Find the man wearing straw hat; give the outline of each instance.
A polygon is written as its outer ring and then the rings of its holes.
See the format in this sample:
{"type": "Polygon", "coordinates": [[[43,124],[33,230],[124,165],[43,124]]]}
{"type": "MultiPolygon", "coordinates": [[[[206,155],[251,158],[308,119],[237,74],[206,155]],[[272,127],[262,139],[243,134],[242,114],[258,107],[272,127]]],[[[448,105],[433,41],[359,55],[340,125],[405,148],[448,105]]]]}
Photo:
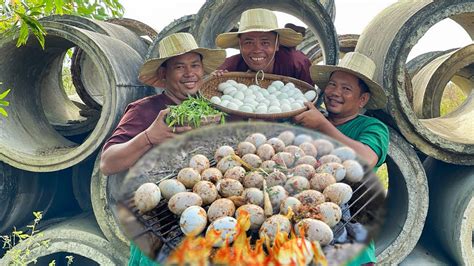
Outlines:
{"type": "MultiPolygon", "coordinates": [[[[182,133],[192,129],[188,127],[169,128],[164,119],[169,110],[166,106],[179,104],[190,95],[195,95],[203,81],[204,74],[215,70],[225,59],[226,55],[225,50],[200,48],[197,45],[192,35],[187,33],[176,33],[162,39],[154,49],[159,49],[160,58],[153,58],[145,62],[139,73],[139,80],[145,84],[164,88],[164,93],[144,98],[128,105],[122,118],[112,135],[104,145],[101,157],[100,169],[106,176],[127,170],[145,153],[155,145],[158,145],[174,137],[176,133],[182,133]]],[[[131,244],[131,252],[129,265],[157,265],[144,255],[135,245],[131,244]]]]}
{"type": "MultiPolygon", "coordinates": [[[[375,70],[375,64],[369,57],[357,52],[346,54],[337,66],[311,65],[311,77],[318,86],[323,89],[323,99],[328,114],[326,118],[312,103],[305,103],[309,110],[295,116],[294,120],[305,127],[317,130],[335,139],[352,148],[361,156],[366,159],[375,172],[384,162],[387,154],[389,142],[389,135],[388,128],[380,120],[360,114],[363,109],[382,109],[386,104],[387,98],[382,87],[372,80],[375,70]]],[[[354,259],[350,265],[370,264],[376,262],[374,245],[372,241],[367,249],[362,252],[360,256],[354,259]]]]}
{"type": "Polygon", "coordinates": [[[265,9],[258,8],[248,10],[242,13],[238,32],[233,32],[223,33],[217,36],[216,41],[217,46],[223,48],[235,48],[240,50],[240,54],[229,57],[218,69],[214,74],[219,75],[227,71],[245,72],[250,71],[256,72],[261,71],[272,74],[287,76],[299,79],[313,85],[309,71],[311,64],[310,60],[301,52],[293,48],[303,41],[303,35],[290,28],[279,28],[276,16],[272,11],[265,9]]]}

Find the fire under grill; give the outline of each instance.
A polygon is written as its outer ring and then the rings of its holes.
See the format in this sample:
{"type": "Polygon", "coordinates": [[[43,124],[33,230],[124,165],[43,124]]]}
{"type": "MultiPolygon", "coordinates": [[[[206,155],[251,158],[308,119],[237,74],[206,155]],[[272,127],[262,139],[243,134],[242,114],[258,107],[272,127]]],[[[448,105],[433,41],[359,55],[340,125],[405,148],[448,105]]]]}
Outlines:
{"type": "MultiPolygon", "coordinates": [[[[327,246],[323,248],[325,254],[327,249],[350,243],[366,243],[378,231],[379,227],[382,223],[383,212],[383,208],[385,201],[385,190],[381,185],[376,175],[372,173],[367,173],[362,181],[356,184],[350,184],[353,190],[353,194],[351,199],[348,203],[341,206],[342,212],[342,218],[340,222],[332,228],[334,235],[333,241],[327,246]]],[[[133,197],[133,193],[126,195],[125,200],[119,202],[119,206],[123,207],[135,217],[142,229],[128,236],[134,241],[147,234],[151,234],[162,242],[155,252],[155,260],[161,263],[165,262],[168,257],[174,249],[178,246],[185,236],[181,230],[179,223],[180,217],[172,213],[168,207],[168,201],[164,199],[152,210],[144,214],[140,214],[134,203],[133,197]]],[[[177,171],[173,171],[167,175],[155,177],[160,181],[156,182],[158,185],[162,180],[177,178],[177,171]]],[[[212,167],[216,165],[215,160],[210,160],[212,167]]],[[[252,238],[254,241],[259,234],[252,234],[252,238]]],[[[338,260],[339,255],[333,255],[333,259],[338,260]]],[[[328,261],[331,262],[331,257],[326,254],[328,261]]],[[[203,208],[207,211],[209,205],[203,208]]]]}

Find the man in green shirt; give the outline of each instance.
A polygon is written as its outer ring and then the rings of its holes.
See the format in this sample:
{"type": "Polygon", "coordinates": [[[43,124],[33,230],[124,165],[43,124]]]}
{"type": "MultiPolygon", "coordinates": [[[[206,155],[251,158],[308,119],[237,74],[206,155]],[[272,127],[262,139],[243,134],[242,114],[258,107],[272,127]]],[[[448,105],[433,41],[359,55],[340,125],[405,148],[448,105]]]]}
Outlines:
{"type": "MultiPolygon", "coordinates": [[[[374,171],[384,163],[387,154],[389,142],[389,135],[388,128],[380,120],[359,114],[364,109],[381,109],[386,105],[387,98],[382,87],[372,80],[375,69],[375,64],[370,58],[357,52],[353,52],[346,54],[337,66],[312,65],[310,70],[311,78],[320,88],[324,88],[324,103],[328,114],[327,118],[310,103],[306,103],[309,109],[294,118],[295,122],[305,127],[317,130],[339,141],[355,150],[361,157],[365,158],[374,171]]],[[[348,265],[369,265],[376,262],[374,241],[357,257],[348,265]]]]}

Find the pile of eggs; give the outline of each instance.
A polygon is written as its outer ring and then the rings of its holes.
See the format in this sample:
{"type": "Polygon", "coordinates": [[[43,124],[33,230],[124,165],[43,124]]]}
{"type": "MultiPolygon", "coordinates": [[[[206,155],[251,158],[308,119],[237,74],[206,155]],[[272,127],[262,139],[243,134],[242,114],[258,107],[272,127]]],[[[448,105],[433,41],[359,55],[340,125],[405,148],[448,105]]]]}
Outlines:
{"type": "Polygon", "coordinates": [[[327,139],[313,139],[310,135],[301,134],[296,136],[292,131],[284,131],[276,137],[268,138],[262,133],[253,133],[235,147],[224,145],[215,150],[214,158],[218,165],[212,168],[207,157],[200,154],[195,155],[190,159],[189,166],[180,170],[176,179],[162,180],[159,184],[147,183],[139,187],[134,196],[135,204],[140,212],[144,213],[154,208],[162,198],[168,201],[169,210],[180,217],[180,227],[185,235],[199,235],[207,229],[206,234],[213,228],[221,233],[221,240],[215,246],[222,245],[227,237],[230,244],[236,233],[237,218],[244,211],[250,215],[250,230],[258,231],[260,238],[268,238],[272,243],[278,230],[289,234],[292,228],[298,235],[304,227],[304,237],[310,241],[319,241],[322,246],[329,244],[333,238],[333,229],[342,217],[341,205],[346,203],[352,198],[352,187],[346,183],[360,182],[364,175],[363,166],[357,161],[355,152],[349,147],[336,147],[327,139]],[[273,214],[269,217],[265,215],[264,184],[266,184],[273,214]],[[295,215],[291,216],[290,207],[295,215]],[[207,211],[202,206],[208,206],[207,211]]]}
{"type": "Polygon", "coordinates": [[[290,82],[285,84],[281,81],[277,80],[273,82],[267,89],[262,88],[257,85],[251,85],[247,87],[247,85],[231,80],[228,80],[218,85],[218,90],[224,94],[220,97],[214,96],[209,100],[214,104],[233,110],[250,113],[263,114],[288,112],[303,108],[305,102],[314,100],[316,96],[316,90],[310,90],[303,94],[300,89],[296,88],[294,84],[290,82]]]}

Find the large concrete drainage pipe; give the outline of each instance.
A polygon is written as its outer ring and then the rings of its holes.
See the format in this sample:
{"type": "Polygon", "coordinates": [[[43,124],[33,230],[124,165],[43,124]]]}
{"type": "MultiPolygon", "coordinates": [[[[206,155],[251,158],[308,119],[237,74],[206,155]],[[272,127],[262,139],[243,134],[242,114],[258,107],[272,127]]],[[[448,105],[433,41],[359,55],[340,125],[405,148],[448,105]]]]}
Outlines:
{"type": "Polygon", "coordinates": [[[424,231],[423,232],[423,238],[440,244],[440,248],[444,250],[453,261],[459,265],[474,265],[473,233],[474,231],[474,166],[462,166],[450,164],[431,158],[427,158],[424,162],[424,165],[429,182],[430,196],[430,206],[424,231]]]}
{"type": "Polygon", "coordinates": [[[317,1],[295,0],[291,1],[283,0],[261,0],[257,1],[253,0],[238,0],[227,1],[209,0],[203,5],[196,15],[195,24],[191,31],[200,45],[204,47],[215,47],[215,39],[218,34],[231,30],[233,26],[237,24],[243,11],[254,8],[265,8],[286,13],[294,16],[304,22],[315,35],[321,44],[326,64],[336,64],[338,57],[338,44],[336,31],[329,13],[326,9],[324,5],[331,6],[331,1],[317,1]]]}
{"type": "MultiPolygon", "coordinates": [[[[37,235],[35,240],[38,244],[42,241],[49,241],[48,246],[40,245],[31,245],[29,248],[30,252],[28,256],[28,262],[37,258],[39,265],[47,265],[54,259],[62,258],[62,260],[56,262],[61,265],[67,264],[64,258],[67,255],[73,255],[73,265],[126,265],[128,253],[121,252],[114,249],[101,233],[92,215],[82,215],[51,226],[46,229],[42,230],[42,235],[37,235]]],[[[12,265],[13,261],[11,256],[7,255],[0,259],[0,265],[12,265]]],[[[25,250],[30,242],[24,241],[13,248],[16,250],[25,250]]]]}
{"type": "MultiPolygon", "coordinates": [[[[143,58],[134,50],[124,43],[107,36],[60,23],[43,21],[43,25],[47,33],[46,38],[46,46],[44,51],[34,38],[30,38],[28,43],[20,48],[16,48],[16,37],[10,38],[4,38],[0,40],[0,54],[5,55],[0,58],[0,77],[5,87],[12,88],[9,99],[11,105],[9,118],[0,123],[0,160],[20,169],[42,172],[61,170],[77,164],[89,156],[99,148],[115,127],[127,104],[152,92],[140,85],[137,79],[139,68],[143,62],[143,58]],[[104,103],[97,125],[82,143],[77,143],[70,141],[57,132],[50,124],[46,116],[43,104],[39,101],[42,91],[58,89],[54,83],[60,81],[56,80],[45,81],[50,63],[63,55],[66,50],[77,45],[89,54],[97,68],[97,73],[101,78],[101,83],[97,85],[104,91],[104,103]]],[[[54,107],[60,109],[65,107],[59,104],[54,107]]]]}
{"type": "Polygon", "coordinates": [[[390,128],[390,143],[388,155],[386,163],[388,168],[389,184],[386,207],[387,211],[384,224],[381,229],[375,241],[378,263],[382,264],[398,264],[410,253],[415,246],[422,232],[428,208],[428,186],[426,176],[422,165],[415,152],[406,140],[392,128],[390,128]]]}
{"type": "Polygon", "coordinates": [[[106,239],[117,249],[123,252],[128,252],[129,241],[122,231],[118,217],[116,207],[117,201],[120,197],[119,193],[125,174],[119,174],[110,176],[106,176],[101,173],[99,168],[100,162],[100,153],[96,159],[91,180],[90,188],[93,211],[98,224],[106,239]]]}
{"type": "MultiPolygon", "coordinates": [[[[402,134],[408,141],[425,154],[440,160],[451,163],[469,165],[474,164],[474,141],[465,141],[465,133],[470,131],[463,131],[451,130],[453,126],[441,120],[435,132],[424,123],[418,119],[410,103],[405,89],[406,79],[405,63],[411,49],[429,28],[438,22],[446,18],[465,17],[471,17],[471,23],[461,24],[468,33],[473,33],[472,15],[474,11],[474,6],[470,0],[441,1],[422,0],[418,1],[400,1],[387,8],[376,16],[364,30],[359,39],[356,50],[368,56],[374,60],[377,66],[374,79],[387,90],[389,95],[388,104],[386,109],[402,134]],[[439,135],[437,131],[442,128],[444,135],[439,135]],[[380,38],[380,32],[384,32],[384,38],[380,38]]],[[[474,125],[473,116],[465,115],[458,125],[466,127],[474,125]]]]}

